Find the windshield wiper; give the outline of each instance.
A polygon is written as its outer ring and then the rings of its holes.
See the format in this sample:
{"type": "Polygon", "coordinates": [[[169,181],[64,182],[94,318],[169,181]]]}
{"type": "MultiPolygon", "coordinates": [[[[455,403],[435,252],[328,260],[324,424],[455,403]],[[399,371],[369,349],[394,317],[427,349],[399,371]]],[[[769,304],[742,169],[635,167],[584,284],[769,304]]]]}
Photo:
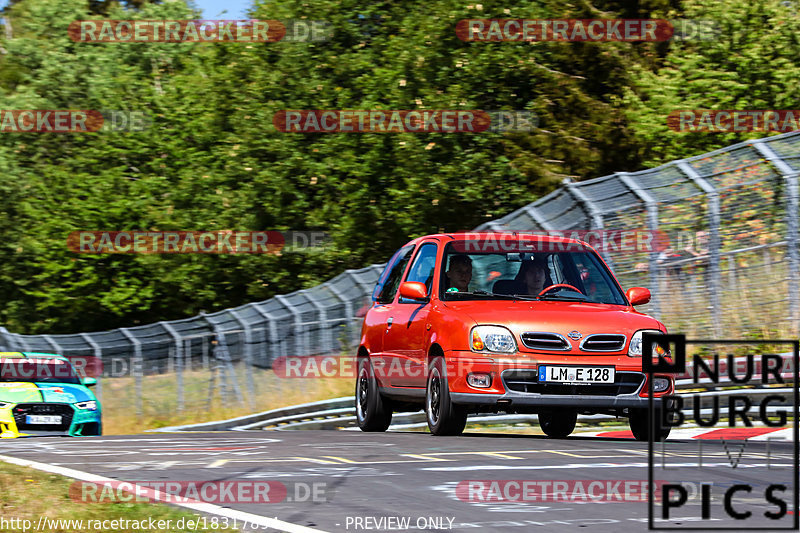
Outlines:
{"type": "Polygon", "coordinates": [[[472,292],[472,294],[486,295],[496,297],[510,299],[519,300],[534,301],[538,299],[537,297],[531,297],[530,295],[508,294],[499,294],[482,290],[477,290],[472,292]]]}
{"type": "Polygon", "coordinates": [[[576,301],[587,301],[590,299],[588,297],[579,293],[574,293],[575,295],[546,294],[538,298],[544,300],[553,300],[576,301]]]}

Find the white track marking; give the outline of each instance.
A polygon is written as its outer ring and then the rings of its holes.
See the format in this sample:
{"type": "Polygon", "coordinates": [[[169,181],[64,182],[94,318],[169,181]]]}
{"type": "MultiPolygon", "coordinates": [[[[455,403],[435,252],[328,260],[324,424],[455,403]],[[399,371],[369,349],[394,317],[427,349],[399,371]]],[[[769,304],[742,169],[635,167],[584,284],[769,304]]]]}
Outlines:
{"type": "MultiPolygon", "coordinates": [[[[234,510],[207,503],[173,503],[169,504],[208,514],[216,515],[264,527],[272,528],[288,533],[325,533],[324,531],[294,524],[276,519],[234,510]]],[[[46,472],[60,475],[82,481],[98,483],[114,483],[119,481],[114,479],[76,470],[3,455],[0,455],[0,460],[5,462],[46,472]]],[[[149,488],[147,490],[155,494],[157,498],[162,497],[166,499],[167,495],[149,488]]],[[[137,484],[132,486],[136,490],[137,484]]]]}

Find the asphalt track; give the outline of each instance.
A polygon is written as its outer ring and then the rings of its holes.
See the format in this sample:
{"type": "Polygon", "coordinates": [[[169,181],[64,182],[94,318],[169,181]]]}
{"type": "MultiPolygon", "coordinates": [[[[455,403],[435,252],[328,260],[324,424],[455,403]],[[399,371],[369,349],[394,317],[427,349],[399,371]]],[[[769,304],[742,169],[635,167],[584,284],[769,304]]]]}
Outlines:
{"type": "MultiPolygon", "coordinates": [[[[289,487],[288,499],[274,503],[221,505],[232,509],[329,532],[352,531],[590,531],[594,532],[647,531],[649,507],[645,501],[588,501],[578,495],[578,501],[480,501],[488,492],[465,493],[455,491],[461,480],[487,480],[648,480],[648,443],[630,440],[574,436],[560,441],[538,436],[476,433],[451,438],[411,432],[366,433],[347,431],[262,431],[248,432],[180,433],[70,439],[53,437],[0,441],[0,454],[126,481],[280,481],[289,487]],[[316,501],[291,501],[294,483],[325,483],[325,494],[316,501]]],[[[658,527],[678,529],[732,527],[792,527],[795,515],[791,512],[777,522],[763,518],[763,512],[778,507],[765,501],[763,493],[767,483],[785,483],[789,490],[779,494],[793,510],[794,448],[792,442],[737,442],[681,440],[656,445],[655,480],[712,483],[711,520],[701,520],[700,496],[691,497],[683,507],[672,511],[671,520],[655,522],[658,527]],[[726,517],[722,500],[723,492],[734,482],[754,486],[751,494],[738,493],[733,503],[738,511],[752,510],[754,518],[739,523],[726,517]]],[[[508,495],[519,498],[519,490],[508,495]]]]}

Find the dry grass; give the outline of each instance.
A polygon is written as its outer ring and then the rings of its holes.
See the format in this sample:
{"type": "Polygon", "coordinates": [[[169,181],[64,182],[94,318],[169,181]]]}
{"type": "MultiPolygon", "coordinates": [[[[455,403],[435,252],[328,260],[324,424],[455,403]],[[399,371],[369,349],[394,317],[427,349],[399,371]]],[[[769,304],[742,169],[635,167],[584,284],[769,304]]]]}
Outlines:
{"type": "MultiPolygon", "coordinates": [[[[63,524],[61,528],[51,522],[41,530],[55,533],[68,532],[87,532],[96,533],[100,530],[85,521],[122,519],[132,521],[146,521],[152,517],[156,522],[160,520],[171,520],[172,527],[168,531],[194,531],[194,529],[175,527],[180,519],[196,520],[198,515],[161,504],[135,503],[85,503],[73,501],[69,495],[69,489],[73,481],[64,477],[10,464],[0,463],[0,532],[33,531],[42,516],[54,520],[73,520],[71,525],[63,524]],[[13,519],[29,520],[33,526],[25,530],[19,522],[8,522],[13,519]],[[75,520],[84,520],[83,527],[76,527],[75,520]]],[[[137,528],[129,528],[119,527],[113,531],[134,533],[164,531],[147,527],[137,528]]],[[[238,531],[221,527],[215,531],[238,531]]]]}
{"type": "Polygon", "coordinates": [[[243,365],[234,370],[235,380],[244,399],[243,403],[237,400],[233,390],[229,392],[227,400],[223,401],[223,392],[219,386],[220,378],[216,379],[217,387],[210,398],[211,371],[195,370],[183,373],[184,393],[184,407],[182,411],[178,410],[176,373],[147,376],[143,377],[143,417],[138,417],[136,413],[136,395],[135,380],[131,377],[102,379],[103,434],[131,434],[162,427],[226,419],[287,406],[339,397],[353,395],[355,379],[341,378],[313,379],[288,379],[276,377],[272,370],[250,369],[254,386],[254,395],[248,393],[246,369],[243,365]]]}

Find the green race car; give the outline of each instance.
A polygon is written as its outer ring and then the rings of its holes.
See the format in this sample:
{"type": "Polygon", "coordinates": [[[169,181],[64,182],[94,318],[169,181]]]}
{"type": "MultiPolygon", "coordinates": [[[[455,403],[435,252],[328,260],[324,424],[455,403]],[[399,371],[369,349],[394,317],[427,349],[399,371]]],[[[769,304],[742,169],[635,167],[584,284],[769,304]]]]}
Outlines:
{"type": "Polygon", "coordinates": [[[100,403],[89,388],[97,383],[96,379],[90,377],[82,378],[67,358],[61,355],[42,353],[0,352],[0,438],[12,438],[24,436],[97,436],[102,434],[102,415],[100,403]]]}

